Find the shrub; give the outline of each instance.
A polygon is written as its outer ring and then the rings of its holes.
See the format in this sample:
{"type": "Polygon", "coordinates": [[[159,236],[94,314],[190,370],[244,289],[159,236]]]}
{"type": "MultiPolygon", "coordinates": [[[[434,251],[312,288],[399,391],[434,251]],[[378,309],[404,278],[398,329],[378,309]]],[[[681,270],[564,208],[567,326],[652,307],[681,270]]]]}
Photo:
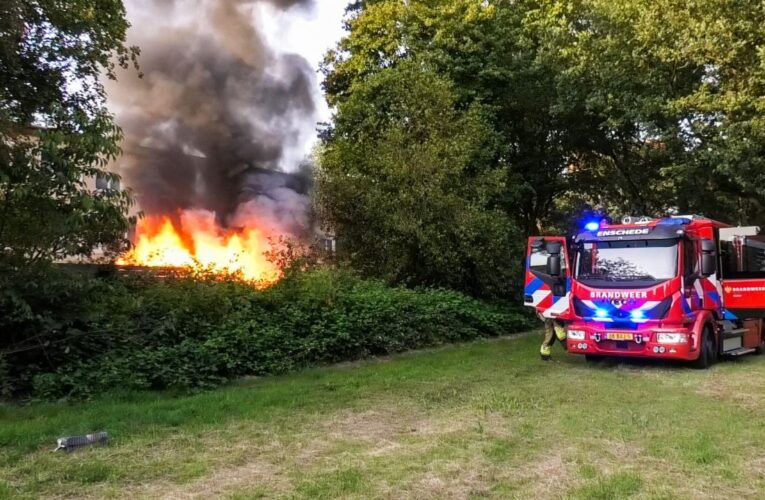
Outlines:
{"type": "Polygon", "coordinates": [[[15,333],[2,339],[3,359],[0,369],[6,373],[4,389],[15,396],[31,396],[40,398],[85,397],[112,389],[208,388],[242,375],[272,375],[316,364],[356,359],[446,343],[500,335],[529,328],[532,320],[518,308],[485,303],[455,292],[446,290],[393,288],[380,282],[365,280],[347,271],[317,269],[291,275],[269,289],[259,290],[241,282],[203,275],[158,278],[153,276],[111,276],[91,277],[58,271],[44,277],[46,285],[17,286],[3,294],[1,328],[15,333]]]}

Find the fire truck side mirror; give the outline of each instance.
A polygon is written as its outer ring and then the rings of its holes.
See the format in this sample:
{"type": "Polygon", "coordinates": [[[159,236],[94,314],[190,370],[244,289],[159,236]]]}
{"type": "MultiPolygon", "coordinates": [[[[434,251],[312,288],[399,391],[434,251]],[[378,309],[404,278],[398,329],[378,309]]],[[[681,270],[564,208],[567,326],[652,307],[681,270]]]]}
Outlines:
{"type": "Polygon", "coordinates": [[[717,263],[716,248],[714,242],[708,239],[701,239],[701,249],[702,253],[701,258],[701,274],[706,277],[715,274],[717,270],[717,263]]]}

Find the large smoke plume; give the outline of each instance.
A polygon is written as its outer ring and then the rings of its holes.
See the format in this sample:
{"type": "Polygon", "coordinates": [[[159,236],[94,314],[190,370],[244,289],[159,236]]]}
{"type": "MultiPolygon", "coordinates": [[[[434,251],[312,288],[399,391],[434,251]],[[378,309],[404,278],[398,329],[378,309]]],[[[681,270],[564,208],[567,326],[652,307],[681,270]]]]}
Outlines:
{"type": "Polygon", "coordinates": [[[127,72],[108,89],[110,101],[126,136],[120,168],[127,184],[134,189],[141,209],[148,214],[170,214],[179,209],[204,209],[214,211],[222,224],[235,225],[249,213],[256,213],[280,226],[282,230],[298,233],[308,228],[308,175],[290,152],[299,147],[308,127],[313,128],[315,112],[313,93],[315,73],[306,60],[296,54],[280,54],[267,45],[258,27],[258,14],[267,6],[279,10],[311,8],[312,0],[129,0],[128,10],[132,25],[130,43],[141,46],[140,67],[143,77],[127,72]]]}

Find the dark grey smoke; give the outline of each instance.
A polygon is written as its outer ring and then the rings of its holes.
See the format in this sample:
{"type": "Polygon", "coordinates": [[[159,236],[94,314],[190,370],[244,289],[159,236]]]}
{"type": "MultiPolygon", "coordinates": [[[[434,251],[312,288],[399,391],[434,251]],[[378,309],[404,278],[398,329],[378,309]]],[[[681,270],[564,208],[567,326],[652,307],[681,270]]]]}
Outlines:
{"type": "Polygon", "coordinates": [[[284,166],[295,171],[299,165],[284,165],[286,151],[296,146],[306,126],[313,127],[315,110],[313,95],[315,72],[304,58],[294,54],[279,55],[266,45],[253,20],[258,4],[267,3],[279,9],[310,8],[313,0],[133,0],[128,2],[128,11],[133,25],[130,42],[140,46],[142,79],[128,73],[109,89],[110,100],[126,136],[120,167],[127,184],[135,190],[140,207],[145,213],[172,213],[178,209],[199,208],[215,211],[221,223],[234,225],[244,211],[261,210],[285,224],[285,229],[295,232],[307,228],[308,186],[305,174],[282,174],[277,171],[284,166]]]}

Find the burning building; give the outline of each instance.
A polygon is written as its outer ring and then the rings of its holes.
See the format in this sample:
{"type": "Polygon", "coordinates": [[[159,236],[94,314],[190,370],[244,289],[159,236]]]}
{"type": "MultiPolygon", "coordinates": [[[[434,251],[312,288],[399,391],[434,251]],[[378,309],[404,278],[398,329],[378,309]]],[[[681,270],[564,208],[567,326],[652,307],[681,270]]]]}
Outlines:
{"type": "Polygon", "coordinates": [[[128,70],[107,88],[111,108],[125,133],[123,154],[117,165],[126,185],[134,190],[139,208],[145,215],[136,226],[135,249],[118,262],[149,266],[203,265],[215,269],[240,271],[248,279],[273,280],[278,272],[263,256],[281,235],[300,237],[311,233],[309,211],[310,172],[301,156],[314,131],[316,121],[314,95],[316,72],[304,58],[268,47],[261,33],[263,18],[269,13],[311,8],[310,0],[131,0],[127,2],[131,23],[130,42],[141,47],[140,74],[128,70]]]}

